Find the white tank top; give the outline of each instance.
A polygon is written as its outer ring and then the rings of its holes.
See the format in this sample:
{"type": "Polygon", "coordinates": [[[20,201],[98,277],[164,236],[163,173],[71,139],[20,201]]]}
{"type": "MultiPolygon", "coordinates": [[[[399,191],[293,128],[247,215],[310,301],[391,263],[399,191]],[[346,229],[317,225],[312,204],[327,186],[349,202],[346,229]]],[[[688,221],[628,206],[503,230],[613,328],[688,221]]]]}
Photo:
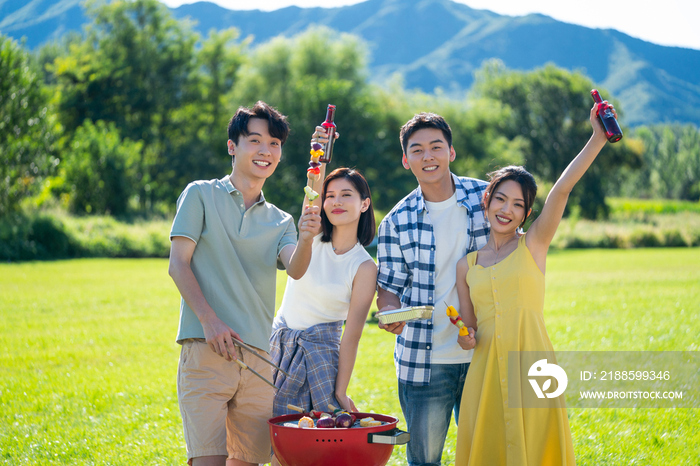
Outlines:
{"type": "Polygon", "coordinates": [[[285,319],[289,328],[296,330],[304,330],[319,323],[334,322],[346,319],[348,314],[353,282],[359,267],[364,261],[373,260],[359,242],[349,251],[339,256],[333,251],[331,242],[322,243],[320,234],[314,238],[312,246],[312,257],[306,273],[298,281],[288,277],[282,302],[277,314],[285,319]]]}

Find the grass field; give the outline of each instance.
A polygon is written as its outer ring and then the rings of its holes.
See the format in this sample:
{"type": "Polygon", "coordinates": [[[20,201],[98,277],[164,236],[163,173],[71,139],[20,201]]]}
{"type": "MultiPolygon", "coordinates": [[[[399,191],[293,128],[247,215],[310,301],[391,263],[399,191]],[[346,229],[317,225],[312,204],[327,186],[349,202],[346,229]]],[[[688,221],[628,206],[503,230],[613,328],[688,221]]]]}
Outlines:
{"type": "MultiPolygon", "coordinates": [[[[160,259],[87,259],[81,260],[0,265],[0,462],[10,465],[147,465],[184,464],[184,450],[175,386],[179,346],[173,341],[177,330],[179,294],[167,274],[167,261],[160,259]]],[[[700,317],[700,248],[673,249],[573,250],[553,252],[548,259],[546,319],[550,336],[557,350],[674,350],[699,351],[700,317]]],[[[578,465],[700,465],[700,409],[569,409],[569,416],[578,465]]],[[[350,393],[360,409],[396,415],[405,429],[398,402],[392,357],[393,337],[369,324],[364,333],[350,393]]],[[[443,464],[453,463],[456,428],[452,425],[443,456],[443,464]]],[[[403,446],[395,449],[390,465],[405,465],[403,446]]],[[[280,274],[278,304],[285,282],[280,274]]]]}

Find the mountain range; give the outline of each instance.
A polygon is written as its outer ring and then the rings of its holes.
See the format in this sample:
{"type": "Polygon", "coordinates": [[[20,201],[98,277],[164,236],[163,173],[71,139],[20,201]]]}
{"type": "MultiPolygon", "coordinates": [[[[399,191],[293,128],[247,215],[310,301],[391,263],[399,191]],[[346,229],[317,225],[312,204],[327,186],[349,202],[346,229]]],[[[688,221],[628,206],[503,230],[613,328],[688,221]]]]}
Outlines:
{"type": "MultiPolygon", "coordinates": [[[[181,6],[171,10],[175,18],[195,20],[196,28],[205,36],[210,29],[239,28],[242,37],[253,36],[253,45],[262,43],[278,35],[290,36],[303,31],[311,24],[322,24],[336,30],[360,36],[370,46],[369,72],[378,83],[395,73],[403,75],[405,88],[432,92],[438,87],[448,92],[468,89],[473,81],[473,73],[489,58],[499,58],[509,69],[530,70],[552,63],[562,68],[581,71],[610,93],[624,111],[626,125],[678,122],[700,124],[700,50],[655,45],[611,29],[593,29],[561,22],[540,14],[514,17],[501,15],[485,10],[478,10],[450,0],[368,0],[355,5],[330,8],[309,8],[289,7],[269,12],[257,10],[236,11],[223,8],[213,3],[201,2],[181,6]]],[[[0,32],[16,38],[26,36],[26,46],[33,48],[68,31],[77,29],[87,21],[79,0],[0,0],[0,32]]]]}

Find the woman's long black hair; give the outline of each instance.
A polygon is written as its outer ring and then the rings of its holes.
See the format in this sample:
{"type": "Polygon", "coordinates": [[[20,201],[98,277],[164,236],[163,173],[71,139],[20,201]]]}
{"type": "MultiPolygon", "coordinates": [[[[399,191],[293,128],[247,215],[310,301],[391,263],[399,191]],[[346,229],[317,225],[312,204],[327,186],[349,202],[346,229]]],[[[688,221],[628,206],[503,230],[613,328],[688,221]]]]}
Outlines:
{"type": "MultiPolygon", "coordinates": [[[[360,243],[364,246],[368,246],[374,238],[376,229],[375,218],[369,185],[363,175],[357,169],[342,167],[336,169],[327,176],[324,181],[322,199],[325,201],[327,187],[330,182],[336,179],[343,178],[349,181],[358,192],[362,200],[369,199],[370,203],[368,209],[360,215],[357,232],[357,236],[360,243]]],[[[322,230],[321,242],[330,242],[333,226],[327,217],[323,208],[321,208],[322,230]]]]}

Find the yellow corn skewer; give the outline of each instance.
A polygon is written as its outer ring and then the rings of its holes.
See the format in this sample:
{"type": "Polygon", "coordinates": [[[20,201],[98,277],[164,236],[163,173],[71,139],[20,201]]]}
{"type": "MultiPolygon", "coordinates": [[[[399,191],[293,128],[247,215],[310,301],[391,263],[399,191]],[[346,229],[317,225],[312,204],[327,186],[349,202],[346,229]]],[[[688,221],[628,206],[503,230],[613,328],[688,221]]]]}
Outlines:
{"type": "Polygon", "coordinates": [[[451,322],[459,328],[459,335],[462,336],[469,335],[469,329],[465,325],[455,308],[452,306],[447,306],[446,313],[449,318],[451,322]]]}

